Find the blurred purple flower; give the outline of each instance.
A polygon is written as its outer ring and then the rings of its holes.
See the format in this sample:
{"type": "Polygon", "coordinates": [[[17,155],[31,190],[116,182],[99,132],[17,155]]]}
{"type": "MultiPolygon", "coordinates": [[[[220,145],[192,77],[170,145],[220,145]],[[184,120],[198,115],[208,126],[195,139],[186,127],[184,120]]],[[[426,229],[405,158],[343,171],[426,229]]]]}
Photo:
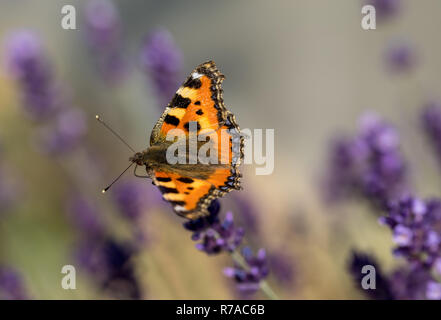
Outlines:
{"type": "Polygon", "coordinates": [[[391,300],[395,299],[395,297],[387,276],[384,274],[376,260],[376,259],[369,255],[362,252],[353,251],[349,263],[349,270],[356,288],[358,289],[370,298],[376,300],[391,300]],[[363,267],[369,265],[375,267],[375,278],[376,282],[375,284],[376,288],[373,290],[366,290],[361,287],[362,280],[365,275],[362,271],[363,267]]]}
{"type": "Polygon", "coordinates": [[[224,273],[227,277],[232,278],[236,281],[236,285],[241,294],[250,294],[254,293],[260,289],[260,285],[261,281],[267,277],[269,273],[268,263],[266,253],[264,249],[259,250],[256,256],[253,256],[251,249],[247,247],[242,249],[242,254],[248,266],[247,270],[237,265],[234,267],[225,268],[224,273]]]}
{"type": "Polygon", "coordinates": [[[137,244],[127,243],[121,243],[113,239],[105,228],[97,208],[83,197],[75,197],[69,204],[69,213],[81,236],[75,250],[75,256],[76,260],[81,267],[88,272],[91,277],[98,286],[116,298],[131,299],[138,299],[141,297],[140,288],[136,278],[133,264],[131,259],[137,252],[137,244]]]}
{"type": "Polygon", "coordinates": [[[52,73],[52,67],[48,58],[43,48],[39,38],[31,32],[27,31],[21,31],[11,35],[7,43],[7,60],[11,73],[17,80],[20,86],[21,92],[24,97],[24,106],[33,119],[41,121],[44,126],[39,128],[36,136],[37,144],[41,151],[56,154],[60,154],[72,151],[74,147],[78,144],[87,131],[87,127],[84,113],[80,109],[74,108],[62,89],[63,89],[55,80],[52,73]]]}
{"type": "Polygon", "coordinates": [[[113,194],[116,204],[119,209],[119,211],[125,219],[127,219],[131,226],[133,235],[137,242],[141,245],[146,243],[148,236],[147,232],[145,230],[146,225],[142,220],[143,214],[146,210],[146,209],[154,206],[162,202],[156,192],[154,193],[149,190],[143,181],[133,180],[122,182],[114,187],[113,194]]]}
{"type": "Polygon", "coordinates": [[[439,293],[440,284],[435,282],[429,267],[419,264],[409,264],[396,270],[391,275],[385,275],[377,262],[373,257],[361,252],[353,252],[350,263],[350,272],[357,287],[362,292],[372,299],[389,300],[428,299],[441,299],[439,293]],[[375,267],[376,285],[376,290],[362,290],[361,283],[363,276],[366,275],[361,272],[364,265],[371,265],[375,267]]]}
{"type": "Polygon", "coordinates": [[[126,67],[122,57],[121,32],[121,25],[119,16],[116,8],[113,2],[108,0],[92,0],[87,3],[85,10],[86,39],[97,61],[99,71],[108,82],[113,84],[125,77],[126,67]]]}
{"type": "Polygon", "coordinates": [[[401,268],[393,272],[389,279],[393,293],[395,299],[400,300],[416,300],[429,299],[427,290],[429,283],[433,282],[434,280],[428,269],[421,266],[414,266],[410,265],[405,268],[401,268]]]}
{"type": "Polygon", "coordinates": [[[29,299],[21,277],[17,272],[11,268],[3,266],[0,266],[0,300],[24,300],[29,299]]]}
{"type": "Polygon", "coordinates": [[[430,281],[429,283],[428,281],[426,295],[427,299],[432,300],[441,300],[441,284],[437,282],[434,281],[430,281]]]}
{"type": "Polygon", "coordinates": [[[353,195],[365,197],[373,204],[384,207],[390,199],[399,197],[409,192],[407,173],[405,162],[400,150],[398,134],[394,128],[374,114],[367,114],[362,117],[357,135],[353,138],[338,138],[331,146],[328,172],[325,178],[325,192],[328,200],[336,200],[353,195]]]}
{"type": "Polygon", "coordinates": [[[379,20],[383,21],[396,15],[400,10],[402,5],[401,0],[367,0],[366,3],[374,6],[376,10],[376,14],[379,20]]]}
{"type": "Polygon", "coordinates": [[[114,186],[113,195],[117,205],[123,215],[128,219],[132,221],[137,221],[140,216],[142,215],[143,211],[150,200],[148,191],[144,183],[139,181],[133,180],[122,182],[119,184],[114,186]]]}
{"type": "Polygon", "coordinates": [[[274,277],[278,282],[278,283],[286,288],[292,288],[294,284],[295,280],[295,266],[291,258],[286,251],[279,250],[281,251],[276,251],[269,255],[268,261],[270,266],[271,272],[274,277]]]}
{"type": "Polygon", "coordinates": [[[388,208],[388,215],[379,219],[381,223],[388,225],[392,229],[397,247],[394,251],[396,255],[405,257],[411,263],[425,266],[432,267],[434,263],[441,255],[441,201],[437,199],[423,201],[419,199],[411,197],[406,197],[399,200],[390,202],[388,208]]]}
{"type": "Polygon", "coordinates": [[[198,234],[203,231],[210,227],[211,225],[218,224],[219,220],[218,216],[220,209],[220,203],[218,199],[214,199],[211,203],[208,209],[209,213],[209,215],[205,217],[202,217],[194,220],[190,220],[184,223],[183,224],[184,228],[197,234],[198,234]]]}
{"type": "Polygon", "coordinates": [[[240,219],[243,226],[246,226],[247,232],[248,235],[259,236],[260,231],[259,230],[259,213],[257,209],[249,199],[242,195],[238,195],[234,194],[232,196],[235,203],[240,214],[240,219]]]}
{"type": "Polygon", "coordinates": [[[136,251],[131,245],[123,244],[117,242],[107,237],[93,241],[89,239],[82,240],[76,251],[76,257],[81,267],[88,271],[90,275],[99,286],[106,292],[116,298],[123,299],[141,299],[141,288],[136,278],[133,264],[131,260],[136,251]]]}
{"type": "Polygon", "coordinates": [[[441,163],[441,105],[438,101],[434,101],[427,104],[424,108],[422,114],[422,119],[423,127],[439,158],[440,165],[441,163]]]}
{"type": "Polygon", "coordinates": [[[231,212],[227,212],[224,220],[220,221],[218,217],[220,206],[217,200],[214,200],[209,209],[210,214],[208,217],[204,217],[184,223],[184,227],[189,230],[193,231],[192,241],[201,241],[196,244],[196,248],[209,254],[217,254],[223,251],[232,252],[241,244],[244,234],[243,228],[235,227],[233,219],[233,215],[231,212]]]}
{"type": "Polygon", "coordinates": [[[6,45],[6,58],[7,64],[11,73],[17,80],[21,88],[25,110],[31,117],[38,120],[48,116],[63,103],[59,93],[58,86],[53,80],[52,70],[39,38],[33,33],[29,31],[21,31],[11,34],[8,38],[6,45]]]}
{"type": "Polygon", "coordinates": [[[86,118],[83,111],[77,108],[70,108],[60,112],[55,119],[55,123],[49,125],[41,129],[39,139],[39,143],[43,151],[52,154],[63,154],[74,149],[78,144],[86,133],[87,131],[87,127],[86,118]]]}
{"type": "Polygon", "coordinates": [[[81,196],[74,196],[70,201],[68,205],[68,210],[69,217],[75,226],[79,230],[83,237],[94,238],[101,238],[105,233],[105,229],[103,223],[102,218],[99,213],[97,208],[83,197],[81,196]]]}
{"type": "Polygon", "coordinates": [[[401,73],[410,71],[416,65],[417,61],[417,56],[414,47],[410,44],[404,41],[395,41],[390,44],[386,50],[385,55],[385,62],[387,67],[391,72],[396,73],[401,73]]]}
{"type": "Polygon", "coordinates": [[[17,203],[19,197],[20,191],[20,184],[16,176],[13,175],[10,171],[5,165],[0,163],[0,213],[7,211],[14,207],[17,203]]]}
{"type": "Polygon", "coordinates": [[[182,53],[175,43],[171,34],[166,29],[158,29],[150,34],[141,49],[141,55],[140,59],[142,67],[148,75],[154,87],[160,107],[166,106],[173,96],[179,86],[182,63],[182,53]]]}

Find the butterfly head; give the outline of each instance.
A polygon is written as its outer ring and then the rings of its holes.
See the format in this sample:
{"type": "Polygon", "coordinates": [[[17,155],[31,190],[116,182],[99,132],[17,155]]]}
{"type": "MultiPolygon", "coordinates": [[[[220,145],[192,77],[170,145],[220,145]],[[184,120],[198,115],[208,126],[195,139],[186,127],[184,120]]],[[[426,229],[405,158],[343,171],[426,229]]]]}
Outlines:
{"type": "Polygon", "coordinates": [[[133,156],[129,158],[129,162],[130,161],[136,164],[141,166],[145,164],[145,152],[136,152],[133,156]]]}

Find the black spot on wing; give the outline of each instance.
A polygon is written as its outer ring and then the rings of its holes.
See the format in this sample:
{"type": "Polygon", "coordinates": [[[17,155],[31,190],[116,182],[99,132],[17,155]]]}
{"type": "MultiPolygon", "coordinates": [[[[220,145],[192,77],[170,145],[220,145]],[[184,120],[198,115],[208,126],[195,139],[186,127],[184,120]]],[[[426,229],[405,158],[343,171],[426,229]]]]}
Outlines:
{"type": "Polygon", "coordinates": [[[187,187],[188,190],[193,190],[195,188],[191,187],[187,187]]]}
{"type": "Polygon", "coordinates": [[[176,188],[172,188],[161,186],[159,187],[160,191],[164,194],[173,193],[179,193],[177,189],[176,188]]]}
{"type": "MultiPolygon", "coordinates": [[[[189,131],[190,122],[187,122],[183,125],[186,130],[189,131]]],[[[200,124],[198,123],[200,122],[194,121],[190,121],[192,122],[196,122],[197,125],[196,126],[197,131],[199,131],[201,128],[200,124]]]]}
{"type": "Polygon", "coordinates": [[[200,109],[196,111],[196,114],[201,115],[203,115],[204,114],[202,110],[203,109],[200,109]]]}
{"type": "Polygon", "coordinates": [[[169,201],[172,205],[177,206],[183,206],[187,203],[184,201],[169,201]]]}
{"type": "Polygon", "coordinates": [[[194,79],[191,77],[189,77],[185,83],[182,85],[185,87],[191,88],[198,89],[202,86],[202,83],[200,79],[194,79]]]}
{"type": "Polygon", "coordinates": [[[168,113],[164,119],[164,122],[171,125],[177,126],[179,124],[180,120],[176,117],[172,115],[168,115],[168,113]]]}
{"type": "Polygon", "coordinates": [[[177,179],[178,181],[188,184],[190,184],[194,182],[194,180],[190,178],[185,177],[181,177],[177,179]]]}
{"type": "Polygon", "coordinates": [[[193,104],[198,105],[202,104],[201,103],[200,101],[197,101],[193,104]]]}
{"type": "Polygon", "coordinates": [[[170,107],[183,108],[187,108],[191,102],[191,99],[182,97],[180,94],[175,94],[175,95],[170,104],[172,106],[170,107]]]}
{"type": "Polygon", "coordinates": [[[168,177],[156,177],[156,180],[160,182],[168,182],[172,181],[172,179],[168,177]]]}

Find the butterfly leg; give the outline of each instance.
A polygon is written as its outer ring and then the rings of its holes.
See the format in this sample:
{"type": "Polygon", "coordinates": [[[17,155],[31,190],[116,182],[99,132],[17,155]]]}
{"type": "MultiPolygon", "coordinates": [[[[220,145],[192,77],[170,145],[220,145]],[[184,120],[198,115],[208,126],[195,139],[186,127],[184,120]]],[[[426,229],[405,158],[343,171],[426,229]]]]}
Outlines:
{"type": "Polygon", "coordinates": [[[138,175],[136,172],[136,170],[138,166],[137,164],[134,169],[134,175],[139,178],[149,178],[149,176],[147,175],[138,175]]]}

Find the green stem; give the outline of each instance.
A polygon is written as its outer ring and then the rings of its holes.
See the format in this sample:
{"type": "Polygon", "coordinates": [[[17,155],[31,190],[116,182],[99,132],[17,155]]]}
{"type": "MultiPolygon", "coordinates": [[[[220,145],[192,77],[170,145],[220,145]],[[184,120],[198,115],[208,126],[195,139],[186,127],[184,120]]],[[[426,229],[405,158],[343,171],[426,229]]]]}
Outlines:
{"type": "MultiPolygon", "coordinates": [[[[269,299],[274,300],[279,300],[279,299],[277,295],[268,284],[265,280],[261,280],[260,283],[260,288],[262,291],[269,299]]],[[[245,259],[240,254],[240,253],[235,250],[231,254],[232,259],[240,266],[245,270],[249,270],[250,268],[245,259]]]]}

